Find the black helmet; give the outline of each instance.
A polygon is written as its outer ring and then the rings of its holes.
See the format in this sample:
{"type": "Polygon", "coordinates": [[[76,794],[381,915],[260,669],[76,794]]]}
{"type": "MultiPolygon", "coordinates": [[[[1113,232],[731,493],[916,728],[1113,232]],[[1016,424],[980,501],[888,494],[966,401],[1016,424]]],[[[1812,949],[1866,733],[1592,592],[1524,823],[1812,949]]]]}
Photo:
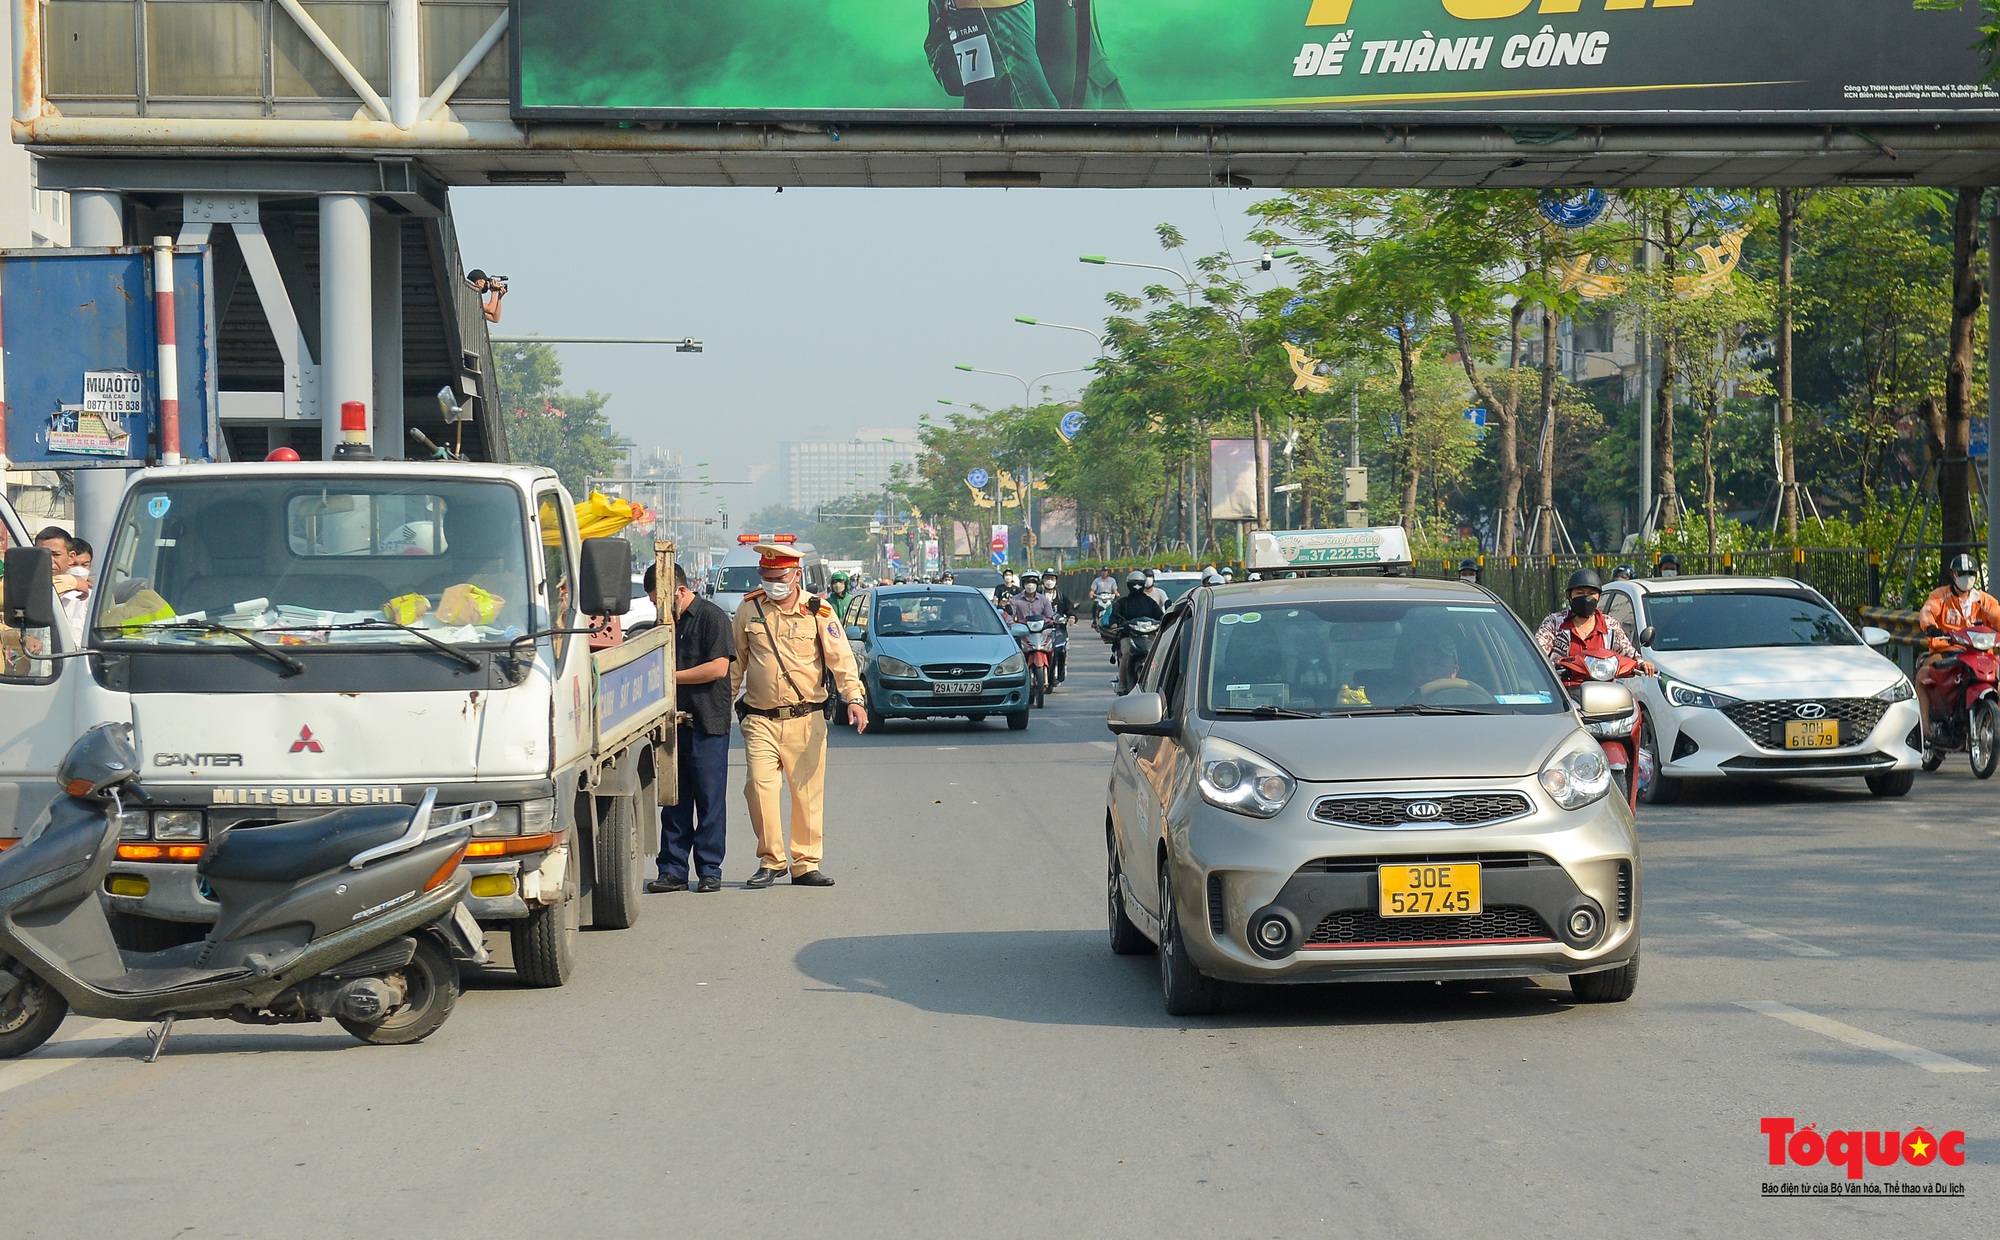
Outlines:
{"type": "Polygon", "coordinates": [[[1971,555],[1967,553],[1960,553],[1949,562],[1947,571],[1954,576],[1962,574],[1969,575],[1976,573],[1976,564],[1971,555]]]}
{"type": "Polygon", "coordinates": [[[71,796],[100,802],[111,799],[113,789],[137,778],[139,774],[139,758],[132,742],[132,725],[104,723],[90,728],[71,745],[58,768],[58,783],[71,796]]]}
{"type": "Polygon", "coordinates": [[[1659,566],[1666,566],[1670,565],[1676,568],[1679,568],[1679,561],[1676,554],[1670,552],[1661,555],[1658,560],[1659,566]]]}
{"type": "Polygon", "coordinates": [[[1465,572],[1469,571],[1474,572],[1478,571],[1479,566],[1477,558],[1468,557],[1462,560],[1459,565],[1459,572],[1465,572]]]}
{"type": "Polygon", "coordinates": [[[1635,572],[1631,565],[1621,563],[1613,569],[1613,580],[1629,580],[1634,578],[1635,572]]]}
{"type": "Polygon", "coordinates": [[[1602,580],[1593,569],[1581,568],[1571,574],[1565,588],[1565,592],[1581,589],[1588,589],[1602,592],[1602,580]]]}

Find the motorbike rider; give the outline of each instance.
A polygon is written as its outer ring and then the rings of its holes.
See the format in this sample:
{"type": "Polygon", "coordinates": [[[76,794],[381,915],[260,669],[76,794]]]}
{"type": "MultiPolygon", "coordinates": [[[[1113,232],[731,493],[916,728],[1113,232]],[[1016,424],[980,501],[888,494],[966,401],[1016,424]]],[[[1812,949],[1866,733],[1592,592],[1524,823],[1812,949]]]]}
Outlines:
{"type": "Polygon", "coordinates": [[[1680,574],[1680,566],[1677,556],[1671,552],[1661,556],[1657,562],[1656,569],[1656,576],[1665,579],[1677,578],[1680,574]]]}
{"type": "MultiPolygon", "coordinates": [[[[1944,583],[1931,593],[1920,611],[1919,628],[1926,633],[1933,629],[1961,631],[1977,624],[2000,631],[2000,601],[1975,586],[1976,563],[1969,554],[1959,553],[1947,566],[1944,583]]],[[[1952,657],[1958,645],[1952,638],[1931,636],[1928,640],[1929,655],[1915,677],[1919,690],[1918,703],[1926,734],[1930,731],[1929,697],[1938,679],[1938,668],[1952,657]]]]}
{"type": "Polygon", "coordinates": [[[1118,583],[1109,565],[1103,565],[1098,576],[1091,581],[1090,592],[1095,600],[1102,601],[1115,598],[1119,591],[1118,583]]]}
{"type": "Polygon", "coordinates": [[[1037,618],[1051,624],[1056,620],[1056,612],[1049,599],[1041,593],[1041,579],[1031,574],[1021,581],[1019,592],[1012,595],[1005,601],[1004,608],[1010,623],[1026,623],[1037,618]]]}
{"type": "Polygon", "coordinates": [[[1122,627],[1135,620],[1149,618],[1158,621],[1164,620],[1165,610],[1146,588],[1146,574],[1138,570],[1134,570],[1126,576],[1126,592],[1114,601],[1106,618],[1106,627],[1114,634],[1113,663],[1117,666],[1123,654],[1122,627]]]}
{"type": "Polygon", "coordinates": [[[1003,608],[1010,597],[1020,589],[1020,580],[1013,569],[1004,570],[1002,583],[995,587],[994,594],[995,603],[1003,608]]]}
{"type": "Polygon", "coordinates": [[[1461,583],[1469,585],[1479,585],[1479,561],[1475,558],[1469,557],[1461,560],[1458,570],[1458,579],[1461,583]]]}
{"type": "Polygon", "coordinates": [[[1058,619],[1066,622],[1072,620],[1076,614],[1076,607],[1059,590],[1059,575],[1053,570],[1047,570],[1041,576],[1041,586],[1044,597],[1048,600],[1058,619]]]}
{"type": "Polygon", "coordinates": [[[1631,580],[1635,579],[1635,571],[1630,564],[1621,563],[1614,567],[1612,581],[1631,580]]]}
{"type": "Polygon", "coordinates": [[[850,591],[850,578],[846,572],[835,572],[830,579],[828,602],[833,606],[837,619],[843,627],[858,623],[856,617],[863,613],[865,605],[861,594],[850,591]]]}
{"type": "Polygon", "coordinates": [[[1143,573],[1145,590],[1160,606],[1163,612],[1170,602],[1166,593],[1155,584],[1155,570],[1148,568],[1143,573]]]}
{"type": "Polygon", "coordinates": [[[1640,652],[1617,619],[1598,610],[1603,583],[1595,571],[1583,567],[1572,573],[1566,585],[1567,609],[1549,614],[1541,623],[1535,636],[1538,645],[1552,666],[1561,674],[1561,666],[1579,642],[1583,654],[1599,657],[1617,655],[1633,660],[1646,675],[1656,672],[1655,665],[1643,659],[1640,652]]]}

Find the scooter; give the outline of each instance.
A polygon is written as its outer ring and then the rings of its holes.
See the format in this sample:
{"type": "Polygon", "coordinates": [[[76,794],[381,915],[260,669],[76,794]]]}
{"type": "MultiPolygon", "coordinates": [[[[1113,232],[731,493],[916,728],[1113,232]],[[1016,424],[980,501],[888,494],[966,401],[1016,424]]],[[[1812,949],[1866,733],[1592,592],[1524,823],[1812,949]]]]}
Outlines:
{"type": "Polygon", "coordinates": [[[1991,778],[2000,760],[2000,694],[1996,694],[1996,678],[2000,676],[2000,657],[1995,657],[1996,631],[1980,625],[1956,632],[1932,627],[1925,636],[1946,638],[1959,648],[1952,656],[1937,663],[1931,671],[1931,683],[1925,691],[1930,728],[1925,738],[1923,770],[1936,771],[1948,752],[1965,750],[1976,778],[1991,778]]]}
{"type": "Polygon", "coordinates": [[[1155,638],[1161,626],[1161,621],[1148,617],[1144,617],[1110,629],[1116,643],[1118,673],[1115,693],[1122,695],[1130,691],[1137,684],[1152,650],[1155,638]]]}
{"type": "Polygon", "coordinates": [[[1059,685],[1066,681],[1069,638],[1070,619],[1059,616],[1052,628],[1053,685],[1059,685]]]}
{"type": "Polygon", "coordinates": [[[1047,693],[1053,681],[1053,632],[1049,621],[1037,618],[1012,625],[1011,630],[1027,662],[1030,678],[1030,707],[1039,708],[1044,706],[1047,693]]]}
{"type": "MultiPolygon", "coordinates": [[[[1586,722],[1586,729],[1599,743],[1616,782],[1635,813],[1642,780],[1652,778],[1652,772],[1641,770],[1642,754],[1634,739],[1639,735],[1643,708],[1634,694],[1632,713],[1617,718],[1586,722]]],[[[1557,670],[1572,698],[1586,681],[1611,682],[1634,675],[1639,669],[1638,662],[1622,655],[1592,656],[1573,649],[1557,670]]]]}
{"type": "Polygon", "coordinates": [[[31,1052],[54,1034],[66,1015],[159,1022],[147,1061],[156,1061],[178,1018],[214,1018],[256,1024],[311,1022],[331,1017],[356,1038],[379,1045],[415,1043],[446,1021],[461,989],[454,952],[484,961],[477,927],[460,901],[470,880],[459,869],[476,825],[498,812],[492,801],[439,811],[434,788],[416,805],[357,805],[298,822],[234,826],[204,852],[195,868],[222,911],[205,939],[149,953],[119,948],[99,896],[117,852],[120,834],[147,801],[129,724],[101,724],[73,743],[58,771],[61,794],[18,844],[0,854],[0,1060],[31,1052]]]}

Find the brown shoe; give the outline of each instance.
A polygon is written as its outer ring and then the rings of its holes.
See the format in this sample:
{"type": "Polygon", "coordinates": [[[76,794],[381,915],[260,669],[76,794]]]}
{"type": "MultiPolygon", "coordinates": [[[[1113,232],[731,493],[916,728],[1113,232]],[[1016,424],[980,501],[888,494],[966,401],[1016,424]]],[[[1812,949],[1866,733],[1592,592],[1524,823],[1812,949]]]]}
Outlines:
{"type": "Polygon", "coordinates": [[[793,874],[791,881],[793,885],[797,885],[813,887],[830,887],[835,885],[835,881],[818,869],[793,874]]]}

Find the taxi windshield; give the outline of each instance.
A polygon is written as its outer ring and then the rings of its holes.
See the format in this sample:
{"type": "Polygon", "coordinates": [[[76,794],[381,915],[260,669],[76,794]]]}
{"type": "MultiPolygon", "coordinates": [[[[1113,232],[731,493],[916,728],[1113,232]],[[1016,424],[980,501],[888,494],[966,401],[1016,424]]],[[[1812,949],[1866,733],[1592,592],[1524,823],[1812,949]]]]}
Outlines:
{"type": "Polygon", "coordinates": [[[969,592],[952,592],[876,595],[873,617],[873,630],[880,637],[940,636],[945,635],[1001,635],[1007,631],[995,610],[983,597],[969,592]]]}
{"type": "Polygon", "coordinates": [[[1546,662],[1518,623],[1498,605],[1371,599],[1222,608],[1210,614],[1202,711],[1205,717],[1429,713],[1550,714],[1568,709],[1567,701],[1546,662]]]}
{"type": "Polygon", "coordinates": [[[502,483],[292,476],[283,478],[171,479],[135,487],[99,577],[103,583],[93,618],[96,645],[171,646],[229,641],[217,626],[250,635],[269,645],[365,645],[472,644],[502,640],[534,630],[525,509],[516,490],[502,483]]]}

